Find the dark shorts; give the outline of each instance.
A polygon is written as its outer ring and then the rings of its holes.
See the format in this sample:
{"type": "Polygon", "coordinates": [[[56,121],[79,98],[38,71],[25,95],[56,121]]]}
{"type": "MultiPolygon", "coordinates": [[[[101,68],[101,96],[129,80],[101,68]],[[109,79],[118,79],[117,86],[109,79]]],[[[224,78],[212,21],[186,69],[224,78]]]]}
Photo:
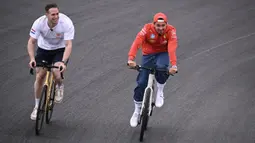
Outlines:
{"type": "Polygon", "coordinates": [[[45,61],[49,64],[54,64],[54,63],[62,61],[63,56],[65,49],[66,48],[62,48],[54,50],[46,50],[39,47],[38,48],[36,52],[36,56],[35,57],[36,63],[40,63],[44,60],[45,61]]]}

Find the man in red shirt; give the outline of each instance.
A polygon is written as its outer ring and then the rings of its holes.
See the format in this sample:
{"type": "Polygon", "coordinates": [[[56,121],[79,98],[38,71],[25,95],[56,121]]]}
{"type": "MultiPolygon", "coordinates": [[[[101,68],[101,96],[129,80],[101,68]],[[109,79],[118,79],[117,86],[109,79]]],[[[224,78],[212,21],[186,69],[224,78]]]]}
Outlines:
{"type": "MultiPolygon", "coordinates": [[[[145,24],[141,31],[137,34],[136,38],[133,43],[128,54],[128,64],[131,68],[136,66],[135,58],[137,53],[138,48],[142,47],[142,61],[141,65],[148,67],[155,67],[156,69],[160,69],[164,68],[169,70],[169,73],[174,74],[177,72],[177,60],[176,55],[177,41],[176,30],[173,26],[168,24],[168,20],[166,15],[162,13],[155,14],[153,19],[153,23],[149,23],[145,24]],[[169,68],[169,63],[171,63],[171,68],[169,68]]],[[[147,85],[149,72],[148,70],[141,70],[137,77],[137,85],[134,91],[134,97],[135,109],[133,114],[130,120],[130,124],[132,127],[136,127],[138,123],[138,116],[140,112],[143,98],[144,91],[147,85]]],[[[155,75],[157,88],[157,94],[155,103],[156,107],[162,107],[164,102],[163,90],[167,80],[169,76],[161,71],[157,71],[155,75]]]]}

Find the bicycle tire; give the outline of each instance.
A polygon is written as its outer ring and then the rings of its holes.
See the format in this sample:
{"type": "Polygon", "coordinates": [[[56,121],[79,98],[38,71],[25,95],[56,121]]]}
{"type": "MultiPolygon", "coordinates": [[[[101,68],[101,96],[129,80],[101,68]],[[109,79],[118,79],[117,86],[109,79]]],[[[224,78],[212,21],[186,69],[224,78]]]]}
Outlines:
{"type": "Polygon", "coordinates": [[[43,125],[45,110],[46,97],[47,93],[47,85],[44,85],[42,90],[40,99],[38,108],[36,120],[36,124],[35,129],[36,135],[39,135],[41,130],[43,126],[43,125]],[[41,122],[40,120],[41,118],[41,122]]]}
{"type": "Polygon", "coordinates": [[[148,111],[149,113],[149,105],[151,90],[152,89],[148,88],[145,93],[145,97],[146,95],[145,99],[144,106],[142,113],[142,122],[140,134],[140,139],[139,137],[140,142],[142,142],[144,137],[144,133],[146,129],[147,131],[147,126],[149,118],[148,111]]]}
{"type": "Polygon", "coordinates": [[[51,89],[50,96],[46,110],[46,123],[49,124],[50,123],[53,111],[54,105],[55,101],[54,103],[55,95],[55,81],[53,81],[52,84],[51,89]]]}

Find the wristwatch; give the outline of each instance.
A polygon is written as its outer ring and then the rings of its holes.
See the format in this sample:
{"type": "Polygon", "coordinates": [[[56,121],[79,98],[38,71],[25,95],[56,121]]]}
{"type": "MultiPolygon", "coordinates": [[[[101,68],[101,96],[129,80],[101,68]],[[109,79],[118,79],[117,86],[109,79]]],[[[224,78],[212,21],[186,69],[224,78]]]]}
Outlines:
{"type": "Polygon", "coordinates": [[[67,63],[68,62],[62,61],[60,61],[66,65],[67,63]]]}
{"type": "Polygon", "coordinates": [[[178,66],[174,65],[171,67],[177,69],[177,67],[178,66]]]}

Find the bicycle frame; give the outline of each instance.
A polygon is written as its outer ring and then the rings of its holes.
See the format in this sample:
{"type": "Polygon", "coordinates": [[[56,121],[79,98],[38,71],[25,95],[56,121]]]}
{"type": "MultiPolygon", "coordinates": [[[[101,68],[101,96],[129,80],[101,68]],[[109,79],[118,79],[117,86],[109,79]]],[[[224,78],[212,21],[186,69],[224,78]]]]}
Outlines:
{"type": "MultiPolygon", "coordinates": [[[[142,105],[140,113],[140,115],[142,115],[145,103],[146,93],[146,92],[149,88],[151,90],[150,94],[149,107],[149,113],[148,111],[149,117],[152,111],[152,107],[155,105],[152,106],[153,100],[155,98],[153,98],[155,82],[156,82],[155,79],[156,81],[155,76],[155,72],[157,72],[153,69],[148,67],[143,67],[139,65],[134,66],[136,67],[134,67],[130,69],[134,69],[139,71],[140,68],[142,68],[150,71],[148,79],[147,87],[145,88],[143,98],[142,105]]],[[[173,74],[169,74],[167,71],[167,70],[162,69],[161,71],[165,71],[168,74],[173,76],[173,74]]]]}
{"type": "MultiPolygon", "coordinates": [[[[155,76],[155,72],[157,72],[153,69],[146,67],[142,67],[139,65],[138,65],[134,68],[138,70],[141,68],[145,69],[150,71],[148,79],[147,87],[145,88],[143,97],[142,106],[140,113],[141,116],[144,108],[146,95],[147,92],[145,92],[149,89],[151,90],[150,95],[149,106],[149,110],[148,108],[149,112],[148,111],[149,117],[152,111],[153,106],[152,106],[154,94],[154,85],[155,87],[154,83],[156,82],[155,76]]],[[[170,75],[174,76],[171,74],[170,74],[170,75]]],[[[164,71],[166,70],[161,70],[164,71]]]]}
{"type": "MultiPolygon", "coordinates": [[[[43,61],[42,60],[43,64],[36,65],[43,68],[46,68],[47,69],[46,74],[46,76],[44,84],[45,85],[47,86],[47,91],[46,102],[46,106],[45,108],[49,107],[48,106],[48,102],[50,98],[51,90],[52,86],[56,86],[54,85],[52,85],[54,78],[52,70],[52,68],[58,68],[60,67],[58,67],[51,65],[46,65],[47,62],[43,61]]],[[[33,70],[31,67],[30,72],[30,74],[34,75],[33,74],[33,70]]],[[[64,79],[63,74],[62,72],[61,74],[61,78],[64,79]]],[[[61,66],[60,68],[61,69],[61,66]]]]}

